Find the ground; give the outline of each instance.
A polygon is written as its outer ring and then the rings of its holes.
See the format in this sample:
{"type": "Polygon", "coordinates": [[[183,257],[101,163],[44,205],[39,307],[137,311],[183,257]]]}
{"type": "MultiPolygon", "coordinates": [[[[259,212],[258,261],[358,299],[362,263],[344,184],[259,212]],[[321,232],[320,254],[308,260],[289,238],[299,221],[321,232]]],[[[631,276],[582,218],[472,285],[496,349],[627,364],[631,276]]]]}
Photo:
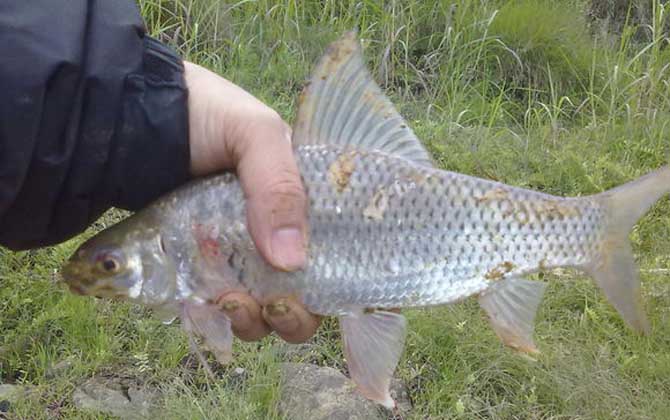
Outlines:
{"type": "MultiPolygon", "coordinates": [[[[302,83],[327,44],[346,30],[357,28],[375,77],[434,156],[439,167],[563,196],[592,194],[633,179],[667,162],[670,142],[670,49],[663,30],[670,8],[657,5],[651,23],[652,40],[640,44],[625,28],[622,35],[604,33],[600,25],[587,25],[583,1],[562,1],[560,8],[545,1],[504,2],[500,1],[465,2],[420,1],[390,2],[382,7],[376,1],[256,1],[225,4],[212,0],[140,0],[140,5],[151,33],[177,48],[186,58],[202,64],[242,85],[291,120],[302,83]]],[[[409,418],[508,418],[653,419],[670,418],[670,206],[667,198],[657,203],[630,235],[641,270],[644,302],[653,326],[650,336],[637,336],[629,330],[590,279],[576,271],[562,270],[535,276],[549,285],[537,319],[536,342],[541,353],[529,359],[501,346],[474,300],[448,307],[406,311],[410,327],[408,343],[396,375],[406,383],[415,406],[409,418]]],[[[18,253],[0,250],[0,383],[30,385],[28,396],[11,405],[7,415],[18,418],[105,418],[76,408],[72,401],[75,388],[95,375],[125,378],[160,391],[164,397],[159,404],[165,418],[210,418],[233,419],[278,418],[278,361],[307,361],[344,370],[336,322],[326,321],[310,345],[291,352],[273,336],[253,345],[236,343],[233,365],[215,367],[222,380],[210,382],[189,353],[188,343],[177,326],[164,326],[140,306],[73,296],[56,283],[59,267],[81,241],[123,215],[112,211],[80,237],[52,249],[18,253]]]]}

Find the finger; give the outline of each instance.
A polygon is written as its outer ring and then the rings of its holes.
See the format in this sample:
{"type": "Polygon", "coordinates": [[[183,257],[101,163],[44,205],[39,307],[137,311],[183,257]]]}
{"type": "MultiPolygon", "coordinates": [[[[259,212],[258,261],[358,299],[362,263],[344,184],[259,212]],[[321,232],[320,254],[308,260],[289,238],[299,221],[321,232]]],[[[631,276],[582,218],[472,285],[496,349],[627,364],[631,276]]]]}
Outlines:
{"type": "Polygon", "coordinates": [[[247,218],[250,233],[259,251],[268,262],[277,268],[289,271],[305,265],[306,217],[306,199],[290,143],[290,129],[277,113],[252,95],[234,84],[199,66],[187,62],[185,76],[191,93],[189,97],[189,128],[191,148],[191,170],[194,176],[215,172],[224,168],[236,168],[247,199],[247,218]]]}
{"type": "Polygon", "coordinates": [[[290,343],[301,343],[307,341],[310,337],[314,335],[319,326],[321,321],[321,317],[310,313],[304,309],[304,307],[291,299],[283,298],[269,304],[263,308],[263,316],[268,324],[274,329],[281,338],[290,343]]]}
{"type": "Polygon", "coordinates": [[[221,310],[230,318],[233,332],[237,337],[245,341],[255,341],[269,334],[271,330],[270,326],[266,323],[262,315],[262,310],[259,304],[249,295],[242,293],[234,292],[225,295],[217,302],[221,310]]]}
{"type": "Polygon", "coordinates": [[[247,199],[247,215],[249,231],[261,255],[276,268],[288,271],[296,270],[304,266],[306,259],[307,224],[306,207],[307,201],[290,142],[290,129],[278,116],[274,118],[263,118],[256,124],[247,128],[246,140],[235,149],[239,151],[239,159],[237,167],[241,183],[247,199]]]}

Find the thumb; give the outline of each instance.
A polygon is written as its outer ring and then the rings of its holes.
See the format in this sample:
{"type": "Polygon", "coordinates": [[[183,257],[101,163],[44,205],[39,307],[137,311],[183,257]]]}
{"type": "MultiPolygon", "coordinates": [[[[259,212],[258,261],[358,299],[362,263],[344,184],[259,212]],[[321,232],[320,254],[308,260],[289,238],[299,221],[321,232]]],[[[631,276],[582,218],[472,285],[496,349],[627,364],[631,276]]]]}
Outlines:
{"type": "Polygon", "coordinates": [[[238,174],[247,199],[247,220],[250,233],[260,253],[270,264],[282,270],[291,271],[303,267],[306,260],[307,225],[306,204],[307,200],[292,150],[290,139],[290,129],[277,114],[276,118],[262,118],[243,128],[246,133],[234,137],[247,139],[241,142],[236,154],[238,159],[238,174]]]}

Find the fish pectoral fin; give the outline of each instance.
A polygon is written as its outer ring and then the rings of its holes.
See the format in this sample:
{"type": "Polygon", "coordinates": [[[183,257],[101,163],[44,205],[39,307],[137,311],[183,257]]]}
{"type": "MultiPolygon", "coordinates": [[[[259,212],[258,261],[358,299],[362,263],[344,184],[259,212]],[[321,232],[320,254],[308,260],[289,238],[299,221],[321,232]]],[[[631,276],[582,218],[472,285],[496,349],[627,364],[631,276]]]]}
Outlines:
{"type": "MultiPolygon", "coordinates": [[[[204,342],[205,347],[213,353],[219,363],[224,364],[229,363],[232,359],[232,350],[233,336],[230,319],[216,306],[209,304],[185,304],[183,309],[182,320],[182,324],[187,333],[194,334],[202,338],[204,342]]],[[[206,370],[209,367],[204,363],[206,370]]],[[[202,356],[198,354],[202,361],[202,356]]]]}
{"type": "Polygon", "coordinates": [[[168,325],[172,324],[176,318],[178,318],[179,309],[172,306],[159,306],[151,308],[153,317],[161,321],[163,324],[168,325]]]}
{"type": "Polygon", "coordinates": [[[362,395],[388,408],[392,408],[396,405],[389,393],[390,382],[403,350],[406,334],[406,319],[400,314],[384,311],[375,311],[368,313],[362,310],[340,317],[340,323],[344,344],[344,350],[350,375],[362,395]]]}
{"type": "Polygon", "coordinates": [[[433,166],[429,154],[410,128],[378,86],[367,69],[361,51],[361,47],[354,32],[349,32],[330,45],[313,72],[310,80],[301,94],[296,120],[293,129],[293,145],[320,144],[338,145],[345,149],[368,151],[374,150],[400,157],[429,167],[433,166]]]}
{"type": "Polygon", "coordinates": [[[518,278],[509,278],[495,283],[491,287],[479,296],[479,303],[488,316],[491,325],[495,332],[505,345],[526,353],[539,353],[533,340],[534,320],[546,286],[544,283],[518,278]]]}

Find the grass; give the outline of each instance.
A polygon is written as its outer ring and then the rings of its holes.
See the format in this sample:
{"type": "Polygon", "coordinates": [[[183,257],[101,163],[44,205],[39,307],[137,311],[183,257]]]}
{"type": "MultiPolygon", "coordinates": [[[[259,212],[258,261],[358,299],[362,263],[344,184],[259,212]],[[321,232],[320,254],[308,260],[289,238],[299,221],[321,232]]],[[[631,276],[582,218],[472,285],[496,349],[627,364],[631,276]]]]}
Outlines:
{"type": "MultiPolygon", "coordinates": [[[[650,28],[651,42],[639,43],[633,38],[636,28],[626,27],[620,37],[590,30],[583,18],[584,2],[563,1],[560,8],[541,0],[517,2],[415,1],[378,3],[373,1],[283,1],[139,0],[151,33],[176,47],[187,59],[203,64],[248,89],[291,121],[296,97],[316,58],[341,32],[357,27],[374,74],[443,168],[561,195],[581,195],[601,191],[636,177],[667,162],[670,142],[670,50],[664,30],[670,9],[657,3],[650,28]]],[[[510,418],[651,419],[670,418],[670,230],[670,202],[666,199],[658,203],[630,235],[642,270],[643,294],[654,332],[646,338],[631,334],[591,281],[578,272],[562,271],[542,276],[550,285],[537,321],[536,338],[542,354],[532,360],[502,347],[486,323],[475,301],[442,308],[407,312],[411,330],[406,351],[397,373],[408,385],[415,407],[410,418],[510,418]]],[[[234,365],[218,368],[223,379],[213,384],[193,364],[185,338],[178,329],[153,320],[145,309],[133,305],[74,297],[53,283],[59,266],[83,239],[118,218],[113,212],[82,236],[54,248],[22,253],[0,252],[0,382],[31,384],[36,390],[11,409],[15,418],[105,418],[75,409],[70,401],[74,387],[96,373],[125,374],[162,389],[164,418],[277,419],[277,360],[306,360],[339,368],[343,366],[336,323],[325,323],[308,352],[286,354],[275,337],[253,344],[237,344],[234,365]],[[54,370],[62,360],[71,360],[71,368],[54,375],[54,370]],[[246,369],[244,379],[229,374],[236,366],[246,369]]]]}

